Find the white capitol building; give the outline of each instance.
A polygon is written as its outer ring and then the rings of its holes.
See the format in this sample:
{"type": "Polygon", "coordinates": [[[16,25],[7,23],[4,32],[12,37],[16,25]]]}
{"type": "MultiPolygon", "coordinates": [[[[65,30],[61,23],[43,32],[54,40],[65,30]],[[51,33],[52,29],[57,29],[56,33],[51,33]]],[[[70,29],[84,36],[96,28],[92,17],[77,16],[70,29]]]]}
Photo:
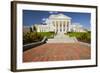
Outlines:
{"type": "Polygon", "coordinates": [[[71,22],[72,18],[67,16],[63,14],[54,14],[50,15],[45,21],[45,24],[35,24],[31,26],[32,27],[28,26],[25,26],[23,31],[26,32],[30,32],[30,28],[31,28],[32,31],[43,32],[53,32],[58,33],[54,36],[55,37],[51,39],[51,38],[47,39],[49,40],[45,42],[50,43],[74,43],[78,42],[76,38],[75,37],[71,37],[71,39],[68,35],[64,35],[64,33],[71,32],[85,32],[88,30],[84,30],[86,29],[81,25],[78,23],[73,23],[71,22]],[[35,30],[34,28],[35,26],[35,30]]]}
{"type": "Polygon", "coordinates": [[[83,26],[78,23],[73,23],[71,22],[72,18],[63,14],[59,13],[61,14],[51,14],[45,21],[45,25],[43,24],[36,24],[32,25],[32,30],[34,25],[37,29],[37,32],[50,32],[61,33],[74,32],[86,32],[86,31],[83,27],[83,26]]]}

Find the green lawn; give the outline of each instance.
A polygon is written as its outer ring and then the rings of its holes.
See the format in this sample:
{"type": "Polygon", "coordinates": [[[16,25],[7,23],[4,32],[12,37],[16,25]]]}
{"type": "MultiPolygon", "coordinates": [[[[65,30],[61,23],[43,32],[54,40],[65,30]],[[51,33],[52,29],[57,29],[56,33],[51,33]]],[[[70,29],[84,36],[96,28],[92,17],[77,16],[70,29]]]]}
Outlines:
{"type": "Polygon", "coordinates": [[[69,32],[65,35],[69,35],[71,37],[75,37],[80,41],[90,43],[91,41],[91,32],[69,32]]]}
{"type": "Polygon", "coordinates": [[[82,34],[84,33],[78,32],[68,32],[67,35],[69,35],[71,37],[78,37],[82,34]]]}
{"type": "Polygon", "coordinates": [[[53,38],[55,34],[54,32],[39,32],[37,33],[43,35],[41,36],[46,36],[48,38],[53,38]]]}

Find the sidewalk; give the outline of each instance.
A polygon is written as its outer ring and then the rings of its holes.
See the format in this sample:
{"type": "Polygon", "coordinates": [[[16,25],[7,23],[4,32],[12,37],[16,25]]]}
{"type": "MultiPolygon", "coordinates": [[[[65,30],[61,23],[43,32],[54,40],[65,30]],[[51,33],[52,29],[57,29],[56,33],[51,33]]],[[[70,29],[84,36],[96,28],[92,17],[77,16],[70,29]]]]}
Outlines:
{"type": "Polygon", "coordinates": [[[91,51],[90,47],[80,43],[46,43],[46,44],[33,48],[24,52],[23,55],[23,62],[31,62],[46,61],[58,61],[67,60],[65,61],[70,60],[75,60],[90,59],[91,57],[91,51]]]}

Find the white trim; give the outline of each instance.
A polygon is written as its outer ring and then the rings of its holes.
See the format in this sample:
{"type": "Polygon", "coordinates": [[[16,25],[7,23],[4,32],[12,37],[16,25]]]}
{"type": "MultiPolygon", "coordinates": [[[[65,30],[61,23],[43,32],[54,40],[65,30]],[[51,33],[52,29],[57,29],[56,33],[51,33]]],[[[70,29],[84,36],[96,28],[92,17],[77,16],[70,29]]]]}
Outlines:
{"type": "Polygon", "coordinates": [[[36,5],[35,5],[19,4],[17,6],[17,69],[23,69],[38,68],[45,68],[56,67],[69,66],[73,66],[92,65],[90,64],[95,65],[96,61],[95,63],[96,59],[95,61],[95,54],[96,52],[95,53],[96,49],[95,51],[96,43],[95,45],[96,41],[95,43],[96,38],[95,40],[96,36],[94,35],[96,32],[95,26],[96,28],[95,22],[96,24],[95,17],[96,17],[95,14],[96,10],[95,9],[85,8],[68,7],[50,6],[36,5]],[[91,59],[89,60],[81,60],[65,61],[58,61],[60,62],[56,61],[50,62],[51,61],[47,62],[39,62],[23,63],[22,60],[22,56],[23,52],[22,47],[23,46],[22,43],[23,42],[22,39],[22,31],[21,33],[22,29],[22,11],[23,9],[30,10],[41,10],[48,11],[46,10],[53,11],[62,11],[67,12],[65,11],[70,12],[80,12],[87,13],[91,13],[91,22],[90,20],[91,24],[91,28],[92,26],[91,31],[92,31],[91,38],[92,39],[91,46],[91,59]]]}

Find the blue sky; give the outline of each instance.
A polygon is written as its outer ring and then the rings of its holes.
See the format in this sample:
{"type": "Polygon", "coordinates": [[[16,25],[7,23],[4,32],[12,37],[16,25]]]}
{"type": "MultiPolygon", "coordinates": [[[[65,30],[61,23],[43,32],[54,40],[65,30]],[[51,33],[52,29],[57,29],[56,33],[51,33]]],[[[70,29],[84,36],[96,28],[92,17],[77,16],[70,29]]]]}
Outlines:
{"type": "Polygon", "coordinates": [[[89,28],[90,29],[91,24],[90,26],[91,14],[89,13],[84,13],[70,12],[61,12],[57,11],[59,12],[53,11],[43,11],[29,10],[23,10],[23,25],[26,26],[30,26],[34,24],[39,24],[44,22],[46,18],[47,18],[52,14],[56,14],[63,13],[63,14],[72,18],[72,23],[79,23],[85,27],[85,28],[89,28]]]}

